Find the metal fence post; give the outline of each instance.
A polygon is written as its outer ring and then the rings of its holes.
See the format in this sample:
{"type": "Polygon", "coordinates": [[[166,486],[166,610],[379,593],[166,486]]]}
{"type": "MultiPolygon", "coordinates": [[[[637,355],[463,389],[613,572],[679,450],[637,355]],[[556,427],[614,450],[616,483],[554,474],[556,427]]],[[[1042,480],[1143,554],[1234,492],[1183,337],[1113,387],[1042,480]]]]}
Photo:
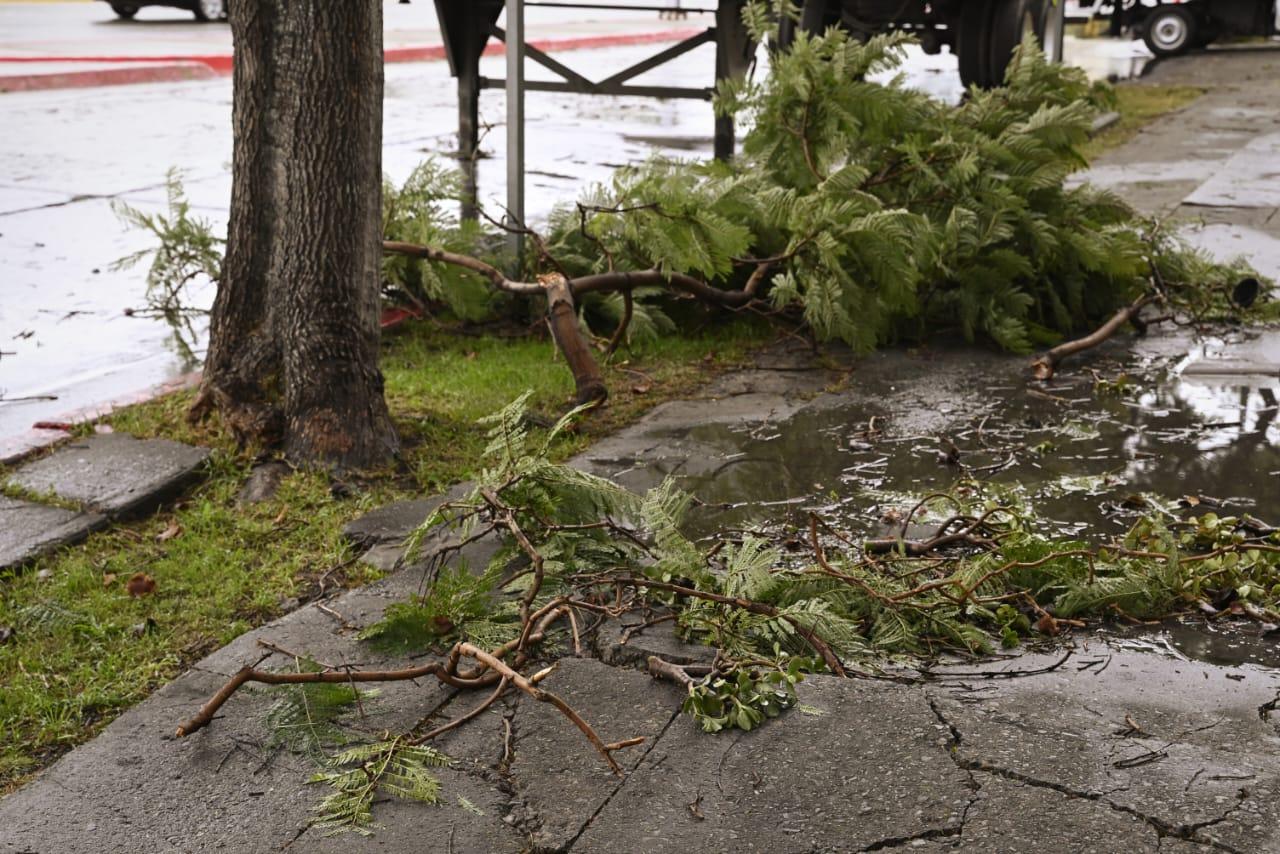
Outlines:
{"type": "MultiPolygon", "coordinates": [[[[507,194],[508,224],[514,228],[523,228],[525,220],[524,201],[525,154],[524,137],[524,61],[525,51],[524,0],[506,0],[506,30],[505,49],[507,69],[506,74],[507,121],[507,194]]],[[[513,274],[518,275],[523,262],[524,234],[512,230],[507,238],[515,267],[513,274]]]]}
{"type": "Polygon", "coordinates": [[[1042,39],[1043,47],[1046,57],[1050,62],[1061,63],[1064,59],[1065,7],[1065,0],[1051,0],[1045,15],[1044,34],[1042,39]]]}

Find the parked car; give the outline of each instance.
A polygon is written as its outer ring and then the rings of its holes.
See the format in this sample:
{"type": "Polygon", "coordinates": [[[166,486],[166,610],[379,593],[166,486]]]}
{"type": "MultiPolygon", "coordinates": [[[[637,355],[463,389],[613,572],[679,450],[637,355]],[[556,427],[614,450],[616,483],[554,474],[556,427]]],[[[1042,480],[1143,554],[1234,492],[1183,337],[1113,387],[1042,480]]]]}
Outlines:
{"type": "MultiPolygon", "coordinates": [[[[1013,52],[1027,33],[1034,33],[1053,59],[1060,58],[1063,18],[1062,0],[803,0],[799,28],[814,33],[832,25],[838,25],[858,35],[867,35],[888,30],[901,30],[914,33],[927,53],[937,53],[946,45],[958,59],[960,76],[964,85],[987,87],[1000,85],[1013,52]]],[[[784,30],[780,39],[785,45],[789,36],[784,30]]]]}
{"type": "Polygon", "coordinates": [[[226,16],[225,0],[104,0],[109,3],[116,15],[123,19],[132,19],[143,6],[162,6],[185,10],[193,13],[196,19],[203,22],[225,20],[226,16]]]}

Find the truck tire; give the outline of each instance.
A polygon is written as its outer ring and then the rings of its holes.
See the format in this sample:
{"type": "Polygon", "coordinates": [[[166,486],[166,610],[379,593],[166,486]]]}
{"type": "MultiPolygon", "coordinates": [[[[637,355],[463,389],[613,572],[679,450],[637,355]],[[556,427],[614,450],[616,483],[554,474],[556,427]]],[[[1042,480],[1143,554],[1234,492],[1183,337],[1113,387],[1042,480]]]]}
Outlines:
{"type": "Polygon", "coordinates": [[[951,25],[955,32],[953,51],[957,57],[962,85],[967,89],[971,86],[990,87],[988,66],[991,12],[996,0],[969,0],[953,18],[951,25]]]}
{"type": "Polygon", "coordinates": [[[226,18],[225,0],[195,0],[192,10],[197,21],[203,22],[218,21],[226,18]]]}
{"type": "Polygon", "coordinates": [[[1147,18],[1144,26],[1143,39],[1149,50],[1158,57],[1166,57],[1181,54],[1196,44],[1199,37],[1199,28],[1197,18],[1184,6],[1159,6],[1147,18]]]}
{"type": "Polygon", "coordinates": [[[120,18],[126,20],[134,19],[138,11],[138,6],[120,3],[111,4],[112,11],[120,18]]]}
{"type": "Polygon", "coordinates": [[[988,47],[987,86],[999,86],[1004,83],[1005,73],[1015,49],[1020,45],[1027,34],[1033,34],[1038,40],[1043,32],[1044,13],[1048,0],[995,0],[993,6],[988,47]]]}

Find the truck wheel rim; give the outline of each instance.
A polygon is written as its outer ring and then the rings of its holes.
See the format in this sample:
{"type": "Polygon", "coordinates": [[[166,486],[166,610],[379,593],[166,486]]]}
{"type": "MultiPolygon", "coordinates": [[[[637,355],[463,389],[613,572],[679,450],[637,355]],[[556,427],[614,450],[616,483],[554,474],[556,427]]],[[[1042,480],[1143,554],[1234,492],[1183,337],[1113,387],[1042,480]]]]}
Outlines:
{"type": "Polygon", "coordinates": [[[208,18],[212,19],[216,19],[221,17],[223,13],[223,0],[200,0],[200,8],[203,15],[208,18]]]}
{"type": "Polygon", "coordinates": [[[1186,40],[1188,36],[1186,22],[1178,15],[1167,15],[1156,21],[1152,28],[1152,38],[1157,45],[1166,50],[1176,50],[1181,47],[1186,40]]]}

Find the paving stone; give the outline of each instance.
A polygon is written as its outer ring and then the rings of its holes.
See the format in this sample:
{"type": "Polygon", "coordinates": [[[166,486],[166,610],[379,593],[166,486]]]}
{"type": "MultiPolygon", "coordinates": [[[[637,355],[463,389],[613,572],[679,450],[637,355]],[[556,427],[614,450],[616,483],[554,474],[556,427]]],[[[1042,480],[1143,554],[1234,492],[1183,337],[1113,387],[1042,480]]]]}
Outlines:
{"type": "Polygon", "coordinates": [[[0,570],[22,565],[59,547],[79,542],[106,522],[99,514],[81,512],[0,496],[0,570]]]}
{"type": "Polygon", "coordinates": [[[574,852],[676,852],[680,851],[847,852],[891,840],[957,829],[972,797],[969,776],[948,758],[946,729],[939,724],[919,690],[904,686],[818,676],[800,685],[800,700],[807,707],[749,733],[732,731],[712,736],[702,732],[689,717],[679,716],[573,846],[574,852]]]}
{"type": "MultiPolygon", "coordinates": [[[[462,499],[469,495],[473,487],[469,482],[454,486],[442,495],[421,499],[399,500],[375,509],[345,524],[342,530],[343,536],[365,551],[361,556],[361,561],[385,571],[393,571],[405,566],[405,546],[408,539],[441,503],[462,499]]],[[[442,529],[439,534],[423,539],[424,549],[439,542],[448,533],[442,529]]],[[[468,556],[473,565],[484,565],[474,561],[481,556],[486,562],[489,551],[482,549],[468,556]]]]}
{"type": "Polygon", "coordinates": [[[1237,152],[1216,172],[1184,200],[1187,205],[1218,207],[1255,207],[1273,209],[1280,205],[1280,173],[1276,169],[1276,164],[1280,159],[1280,134],[1259,135],[1237,152]]]}
{"type": "MultiPolygon", "coordinates": [[[[563,697],[597,732],[605,743],[643,736],[646,743],[617,753],[615,758],[631,776],[626,783],[614,776],[580,732],[550,705],[521,696],[514,719],[514,753],[509,772],[523,807],[522,823],[529,828],[538,850],[562,850],[571,844],[616,791],[624,790],[636,772],[632,770],[645,758],[678,713],[683,694],[674,687],[634,671],[617,669],[589,659],[562,659],[556,672],[540,686],[563,697]]],[[[627,849],[632,852],[654,850],[632,838],[627,849]]],[[[573,845],[575,852],[592,851],[591,846],[573,845]]]]}
{"type": "Polygon", "coordinates": [[[609,618],[599,628],[596,638],[597,655],[605,663],[616,666],[627,666],[644,669],[650,656],[656,656],[675,664],[711,663],[715,656],[715,650],[707,645],[688,643],[677,637],[670,622],[639,628],[645,620],[639,615],[629,615],[622,618],[609,618]]]}
{"type": "MultiPolygon", "coordinates": [[[[1280,692],[1280,675],[1263,667],[1227,668],[1112,648],[1100,642],[1083,641],[1073,661],[1048,672],[1017,678],[958,677],[945,688],[929,689],[938,711],[960,735],[956,758],[970,767],[1056,786],[1080,796],[1094,798],[1176,828],[1200,827],[1199,836],[1241,850],[1280,851],[1280,741],[1274,728],[1259,716],[1259,708],[1280,692]],[[1137,723],[1142,732],[1132,732],[1127,721],[1137,723]]],[[[1002,668],[1032,670],[1054,663],[1056,656],[1026,655],[1012,664],[966,665],[966,671],[987,672],[1002,668]]]]}
{"type": "Polygon", "coordinates": [[[166,440],[140,440],[121,434],[101,434],[68,443],[49,455],[20,467],[10,479],[12,483],[36,493],[50,492],[112,517],[119,517],[148,511],[177,493],[194,478],[209,455],[209,450],[166,440]]]}

